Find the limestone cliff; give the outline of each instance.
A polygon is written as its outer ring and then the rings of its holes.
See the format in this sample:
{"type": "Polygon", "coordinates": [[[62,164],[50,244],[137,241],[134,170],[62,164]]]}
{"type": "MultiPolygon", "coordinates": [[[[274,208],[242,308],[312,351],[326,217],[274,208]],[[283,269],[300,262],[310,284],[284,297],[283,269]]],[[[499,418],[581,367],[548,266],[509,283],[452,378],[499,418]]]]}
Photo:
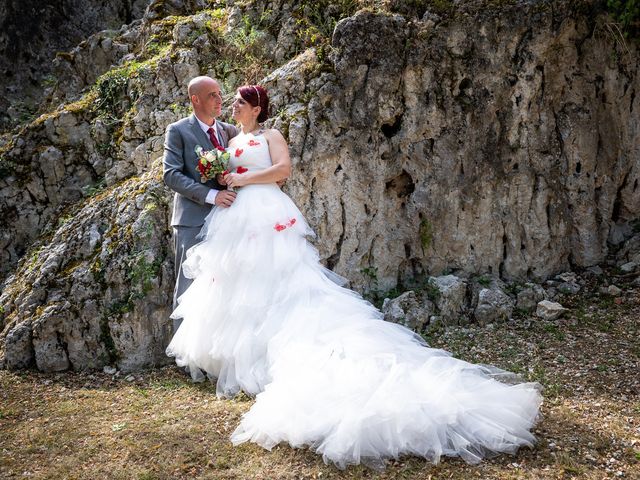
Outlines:
{"type": "MultiPolygon", "coordinates": [[[[376,268],[379,282],[386,288],[425,272],[490,272],[507,279],[543,279],[559,271],[603,262],[611,245],[619,244],[630,231],[640,209],[638,96],[638,57],[634,44],[619,52],[604,23],[606,18],[576,12],[547,10],[537,3],[523,16],[522,6],[443,19],[426,14],[420,21],[399,16],[362,13],[342,21],[333,35],[332,70],[308,85],[305,93],[311,97],[298,121],[300,130],[292,142],[298,160],[294,195],[310,205],[307,210],[322,239],[321,251],[332,267],[350,275],[364,268],[376,268]]],[[[303,103],[300,84],[276,106],[283,107],[294,98],[303,103]]],[[[275,74],[273,83],[282,90],[275,74]]]]}
{"type": "Polygon", "coordinates": [[[51,75],[53,60],[58,53],[64,55],[65,51],[73,47],[98,30],[116,31],[122,26],[142,16],[147,2],[143,0],[118,0],[114,1],[94,0],[5,0],[0,11],[0,92],[0,131],[37,111],[44,99],[46,90],[51,88],[54,79],[51,75]]]}
{"type": "Polygon", "coordinates": [[[271,90],[273,119],[268,123],[282,130],[290,143],[295,172],[285,187],[318,233],[317,245],[324,261],[362,291],[405,286],[429,274],[451,272],[464,276],[488,273],[510,280],[541,280],[565,270],[598,264],[634,231],[639,213],[638,55],[635,43],[617,38],[599,1],[398,2],[358,11],[356,2],[258,1],[226,6],[177,0],[168,5],[153,1],[143,19],[109,38],[99,33],[74,51],[73,61],[57,65],[60,79],[53,96],[67,104],[27,125],[2,148],[0,163],[1,272],[7,276],[3,290],[0,353],[7,367],[35,364],[43,370],[95,367],[114,362],[126,369],[161,362],[161,346],[167,342],[172,268],[168,258],[167,193],[156,178],[165,126],[188,112],[185,83],[197,73],[218,76],[229,95],[240,83],[261,81],[271,90]],[[134,267],[138,258],[145,258],[139,275],[134,267]],[[153,215],[145,206],[154,192],[153,215]],[[141,240],[141,222],[149,235],[141,240]]]}

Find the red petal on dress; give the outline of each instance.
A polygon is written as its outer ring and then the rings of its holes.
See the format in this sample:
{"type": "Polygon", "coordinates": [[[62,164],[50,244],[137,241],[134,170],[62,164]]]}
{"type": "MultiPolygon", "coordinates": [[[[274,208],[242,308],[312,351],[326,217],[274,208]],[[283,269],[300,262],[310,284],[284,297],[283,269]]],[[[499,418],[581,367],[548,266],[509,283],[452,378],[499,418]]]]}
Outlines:
{"type": "Polygon", "coordinates": [[[240,166],[236,168],[236,170],[238,174],[242,174],[248,171],[248,169],[244,167],[240,166]]]}
{"type": "Polygon", "coordinates": [[[243,152],[243,149],[236,149],[235,153],[235,157],[239,157],[243,152]]]}
{"type": "Polygon", "coordinates": [[[256,146],[260,145],[260,142],[254,141],[256,140],[251,139],[248,143],[249,146],[256,146]]]}

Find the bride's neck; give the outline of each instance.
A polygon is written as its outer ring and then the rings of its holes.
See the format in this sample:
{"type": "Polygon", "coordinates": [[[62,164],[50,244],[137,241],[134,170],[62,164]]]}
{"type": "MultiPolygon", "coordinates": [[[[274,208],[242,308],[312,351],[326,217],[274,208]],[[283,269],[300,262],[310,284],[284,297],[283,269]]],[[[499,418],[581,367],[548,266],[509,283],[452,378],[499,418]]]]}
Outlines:
{"type": "Polygon", "coordinates": [[[260,128],[259,124],[256,122],[249,124],[241,124],[241,130],[243,134],[248,134],[260,128]]]}

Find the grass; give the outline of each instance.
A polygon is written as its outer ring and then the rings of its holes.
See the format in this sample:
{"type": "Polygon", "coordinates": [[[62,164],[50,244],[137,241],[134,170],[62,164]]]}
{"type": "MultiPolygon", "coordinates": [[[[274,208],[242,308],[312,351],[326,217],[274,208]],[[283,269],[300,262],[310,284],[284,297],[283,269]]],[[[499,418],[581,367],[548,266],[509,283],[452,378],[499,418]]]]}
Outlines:
{"type": "Polygon", "coordinates": [[[640,291],[627,290],[621,303],[602,306],[596,295],[565,300],[571,310],[568,316],[549,323],[529,317],[490,326],[453,327],[432,332],[429,339],[433,347],[445,348],[464,360],[490,364],[519,373],[525,380],[541,382],[545,389],[541,420],[533,431],[539,441],[535,449],[522,449],[514,456],[502,455],[473,466],[456,459],[446,458],[437,466],[412,457],[388,462],[382,474],[360,466],[341,471],[326,464],[312,451],[281,445],[269,452],[250,443],[234,447],[227,439],[253,401],[244,394],[230,401],[216,398],[214,384],[193,384],[173,367],[134,373],[134,379],[97,373],[74,373],[0,372],[0,478],[155,479],[451,479],[597,479],[615,477],[640,478],[640,447],[637,442],[640,420],[638,343],[640,304],[640,291]],[[609,329],[604,332],[597,329],[602,316],[608,316],[609,329]]]}

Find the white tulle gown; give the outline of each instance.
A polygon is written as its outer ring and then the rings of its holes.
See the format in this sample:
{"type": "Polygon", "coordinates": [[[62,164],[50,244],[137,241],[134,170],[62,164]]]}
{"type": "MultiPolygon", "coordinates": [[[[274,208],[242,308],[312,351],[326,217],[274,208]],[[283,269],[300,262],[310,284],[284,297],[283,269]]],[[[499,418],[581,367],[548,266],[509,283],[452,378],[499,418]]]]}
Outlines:
{"type": "MultiPolygon", "coordinates": [[[[383,321],[381,313],[357,294],[340,286],[342,279],[321,265],[316,250],[305,238],[313,234],[297,207],[275,184],[242,186],[230,209],[213,209],[203,228],[203,241],[191,249],[184,264],[185,275],[195,280],[171,316],[184,319],[166,351],[181,366],[188,366],[195,377],[202,368],[211,379],[217,378],[217,395],[230,398],[241,390],[257,398],[231,437],[235,445],[250,440],[268,449],[281,442],[310,448],[341,468],[358,462],[380,467],[385,459],[411,453],[437,463],[442,455],[459,456],[471,463],[499,452],[513,453],[521,446],[533,446],[534,438],[530,432],[542,401],[537,383],[507,384],[497,380],[500,371],[455,359],[447,352],[427,347],[423,339],[404,327],[383,321]]],[[[231,149],[233,169],[240,166],[253,171],[268,168],[271,164],[266,138],[258,135],[231,149]]]]}

